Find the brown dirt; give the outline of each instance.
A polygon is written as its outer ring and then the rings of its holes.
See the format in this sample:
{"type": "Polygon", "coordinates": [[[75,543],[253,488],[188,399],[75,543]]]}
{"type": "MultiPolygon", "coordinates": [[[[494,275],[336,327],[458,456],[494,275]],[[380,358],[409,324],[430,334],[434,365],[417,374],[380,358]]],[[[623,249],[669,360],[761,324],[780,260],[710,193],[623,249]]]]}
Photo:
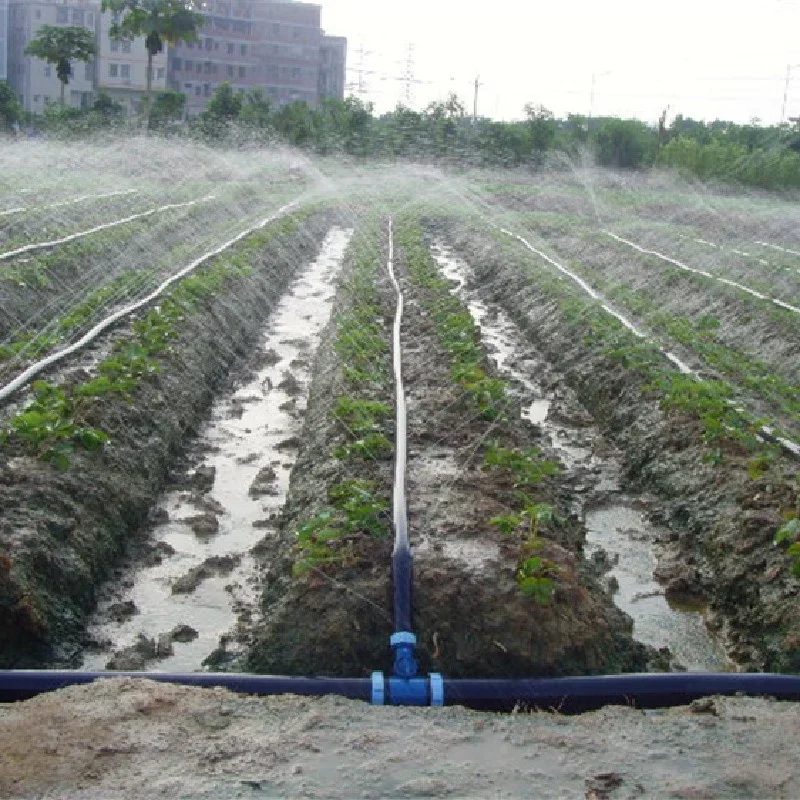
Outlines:
{"type": "Polygon", "coordinates": [[[482,714],[455,707],[440,709],[378,708],[339,698],[308,699],[292,696],[261,698],[235,695],[223,689],[206,690],[131,679],[107,679],[90,686],[65,689],[0,709],[0,796],[12,800],[35,798],[83,800],[262,798],[278,797],[344,799],[452,797],[457,798],[645,798],[793,798],[800,794],[800,706],[762,699],[716,698],[680,708],[646,714],[627,707],[611,707],[575,718],[546,713],[507,715],[482,714]]]}

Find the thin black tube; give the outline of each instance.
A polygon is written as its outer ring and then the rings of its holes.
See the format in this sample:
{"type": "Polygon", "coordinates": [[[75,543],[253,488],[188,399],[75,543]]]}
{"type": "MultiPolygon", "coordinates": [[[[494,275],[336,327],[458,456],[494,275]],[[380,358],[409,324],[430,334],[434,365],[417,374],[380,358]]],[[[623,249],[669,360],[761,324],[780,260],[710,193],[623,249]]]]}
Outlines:
{"type": "MultiPolygon", "coordinates": [[[[733,695],[739,693],[754,696],[768,696],[787,701],[800,701],[800,675],[749,673],[658,673],[540,679],[477,680],[465,679],[444,680],[445,705],[460,705],[475,709],[501,711],[521,707],[531,709],[557,710],[563,713],[580,713],[613,704],[634,706],[638,708],[660,708],[686,704],[696,699],[712,695],[733,695]]],[[[49,691],[111,677],[133,677],[201,687],[221,686],[239,693],[259,695],[295,694],[309,696],[335,695],[371,702],[372,679],[284,677],[233,673],[174,673],[54,671],[0,671],[0,702],[20,701],[49,691]]]]}
{"type": "Polygon", "coordinates": [[[410,551],[407,547],[392,553],[392,566],[394,589],[394,632],[412,631],[412,611],[413,561],[410,551]]]}

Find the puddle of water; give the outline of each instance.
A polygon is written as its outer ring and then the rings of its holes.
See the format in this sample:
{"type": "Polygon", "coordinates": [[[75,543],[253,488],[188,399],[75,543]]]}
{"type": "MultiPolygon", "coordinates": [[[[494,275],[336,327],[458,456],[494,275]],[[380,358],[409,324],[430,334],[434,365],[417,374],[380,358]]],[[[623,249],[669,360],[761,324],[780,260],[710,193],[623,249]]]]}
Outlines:
{"type": "MultiPolygon", "coordinates": [[[[259,349],[266,365],[245,385],[216,404],[201,436],[210,453],[201,466],[215,468],[213,487],[203,497],[220,508],[217,533],[201,536],[191,530],[189,519],[205,513],[184,490],[169,492],[158,505],[169,514],[169,521],[155,529],[155,539],[172,547],[176,552],[155,566],[138,569],[129,576],[134,585],[127,591],[102,603],[89,633],[98,641],[111,640],[115,650],[132,645],[139,633],[154,638],[180,624],[188,624],[200,633],[194,641],[174,644],[174,655],[147,665],[153,670],[194,671],[218,645],[220,636],[231,631],[242,608],[256,609],[255,564],[248,550],[264,536],[263,529],[254,525],[282,509],[296,452],[286,441],[300,433],[310,377],[311,355],[330,316],[330,305],[335,292],[335,277],[353,231],[334,229],[326,237],[317,260],[298,278],[276,308],[259,349]],[[196,590],[187,594],[172,594],[174,581],[213,556],[240,555],[241,561],[228,576],[215,575],[202,581],[196,590]],[[133,600],[139,613],[123,623],[102,623],[102,614],[113,602],[133,600]],[[261,495],[251,496],[250,489],[260,472],[271,469],[261,495]]],[[[85,654],[83,669],[103,670],[111,652],[85,654]]]]}
{"type": "MultiPolygon", "coordinates": [[[[585,514],[587,529],[587,554],[601,547],[613,558],[620,557],[611,573],[621,586],[614,598],[616,604],[634,619],[634,634],[638,640],[656,647],[668,646],[678,662],[690,669],[713,671],[729,668],[727,660],[706,629],[701,611],[673,608],[665,600],[662,587],[654,581],[655,558],[652,543],[656,538],[642,515],[624,504],[584,512],[580,492],[576,492],[575,513],[585,514]]],[[[577,475],[577,485],[608,495],[619,494],[620,457],[606,450],[602,459],[594,454],[592,444],[600,439],[600,433],[594,427],[572,427],[550,418],[557,400],[545,392],[530,376],[541,374],[541,364],[532,359],[519,358],[516,354],[528,352],[530,348],[516,325],[501,309],[490,308],[466,288],[470,270],[467,264],[455,257],[447,247],[440,244],[432,247],[432,253],[443,274],[458,285],[453,289],[467,305],[481,332],[481,339],[500,370],[522,390],[523,419],[539,426],[564,465],[566,476],[577,475]]]]}
{"type": "Polygon", "coordinates": [[[585,520],[587,531],[587,557],[601,547],[616,564],[608,573],[618,581],[619,589],[614,596],[615,604],[634,619],[634,635],[639,641],[657,648],[667,646],[677,661],[690,670],[721,671],[730,667],[723,653],[710,637],[705,626],[702,609],[682,607],[678,609],[670,606],[663,594],[664,588],[653,579],[656,561],[650,542],[656,537],[641,512],[624,505],[615,504],[586,511],[585,520]]]}
{"type": "Polygon", "coordinates": [[[463,562],[472,569],[481,569],[488,563],[492,561],[499,561],[501,556],[499,546],[495,543],[490,541],[477,539],[442,539],[434,545],[430,539],[426,537],[414,549],[415,556],[442,557],[463,562]]]}
{"type": "Polygon", "coordinates": [[[547,418],[551,404],[551,401],[547,399],[537,399],[532,402],[527,415],[529,420],[533,424],[542,424],[547,418]]]}

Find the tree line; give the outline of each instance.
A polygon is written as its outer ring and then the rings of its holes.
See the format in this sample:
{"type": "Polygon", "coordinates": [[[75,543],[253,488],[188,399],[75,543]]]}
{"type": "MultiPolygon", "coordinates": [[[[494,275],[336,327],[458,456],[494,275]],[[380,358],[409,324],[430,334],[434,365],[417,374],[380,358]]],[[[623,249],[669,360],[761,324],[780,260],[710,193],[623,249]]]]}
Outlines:
{"type": "MultiPolygon", "coordinates": [[[[376,116],[372,105],[352,96],[344,100],[324,100],[315,108],[300,100],[277,108],[262,91],[236,92],[227,82],[219,86],[205,109],[195,120],[185,120],[186,96],[172,89],[152,97],[152,59],[168,45],[196,40],[204,21],[201,4],[192,0],[103,0],[102,9],[116,14],[110,35],[122,41],[144,36],[147,59],[147,85],[139,128],[171,135],[186,135],[219,142],[281,141],[322,154],[341,153],[364,158],[410,158],[486,166],[540,165],[547,159],[574,158],[590,147],[600,165],[634,169],[662,165],[678,168],[702,179],[717,179],[770,189],[800,189],[800,118],[781,126],[742,125],[718,120],[708,123],[678,116],[667,127],[665,111],[656,127],[636,120],[571,114],[560,120],[542,105],[526,104],[524,120],[507,122],[471,118],[460,100],[453,94],[418,111],[400,105],[392,112],[376,116]]],[[[93,33],[84,27],[42,26],[25,51],[54,65],[61,84],[60,107],[50,106],[41,117],[26,118],[9,86],[0,81],[0,127],[10,128],[23,122],[35,129],[80,135],[99,129],[129,127],[122,107],[101,91],[90,110],[65,108],[64,93],[72,74],[72,61],[89,61],[97,54],[93,33]]]]}

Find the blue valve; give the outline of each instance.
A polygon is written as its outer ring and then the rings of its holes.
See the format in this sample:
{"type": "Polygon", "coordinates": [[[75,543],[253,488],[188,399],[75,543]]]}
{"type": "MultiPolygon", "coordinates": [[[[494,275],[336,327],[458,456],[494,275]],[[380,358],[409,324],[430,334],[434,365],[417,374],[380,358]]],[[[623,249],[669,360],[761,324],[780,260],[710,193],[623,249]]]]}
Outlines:
{"type": "Polygon", "coordinates": [[[405,631],[395,633],[391,636],[390,641],[391,646],[395,653],[394,670],[394,677],[409,679],[416,677],[418,670],[418,664],[415,655],[416,641],[416,636],[410,632],[405,631]]]}

